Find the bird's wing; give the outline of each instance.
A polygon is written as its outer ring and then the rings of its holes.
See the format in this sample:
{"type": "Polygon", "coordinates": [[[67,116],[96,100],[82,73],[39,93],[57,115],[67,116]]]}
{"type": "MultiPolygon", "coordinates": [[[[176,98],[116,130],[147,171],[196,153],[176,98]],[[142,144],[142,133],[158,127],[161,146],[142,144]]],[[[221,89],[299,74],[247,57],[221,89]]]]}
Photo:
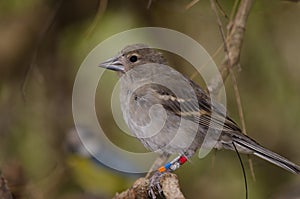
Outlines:
{"type": "Polygon", "coordinates": [[[160,85],[156,85],[151,86],[157,96],[156,97],[160,100],[160,104],[168,111],[170,111],[177,115],[181,117],[195,122],[200,125],[205,129],[209,128],[213,128],[224,131],[240,131],[240,129],[235,122],[225,115],[220,109],[221,105],[216,102],[212,105],[210,98],[198,85],[191,81],[190,83],[195,92],[196,96],[196,100],[191,99],[182,97],[182,98],[177,97],[174,93],[167,88],[160,85]]]}

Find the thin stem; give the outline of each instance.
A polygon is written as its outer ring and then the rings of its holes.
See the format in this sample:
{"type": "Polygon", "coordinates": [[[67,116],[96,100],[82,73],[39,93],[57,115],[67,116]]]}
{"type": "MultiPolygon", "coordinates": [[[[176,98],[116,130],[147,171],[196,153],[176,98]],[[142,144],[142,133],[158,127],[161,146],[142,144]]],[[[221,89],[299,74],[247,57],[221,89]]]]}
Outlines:
{"type": "Polygon", "coordinates": [[[236,147],[234,142],[232,142],[233,145],[238,157],[239,161],[241,165],[243,174],[245,187],[246,195],[246,199],[248,199],[248,188],[246,174],[244,166],[242,160],[238,151],[236,147]]]}

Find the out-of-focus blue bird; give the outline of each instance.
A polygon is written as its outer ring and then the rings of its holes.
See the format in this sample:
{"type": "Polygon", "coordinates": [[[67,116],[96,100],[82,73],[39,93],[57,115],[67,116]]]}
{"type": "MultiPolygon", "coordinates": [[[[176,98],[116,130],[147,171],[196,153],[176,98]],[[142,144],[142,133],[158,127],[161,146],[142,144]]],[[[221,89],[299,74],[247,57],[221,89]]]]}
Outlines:
{"type": "Polygon", "coordinates": [[[82,127],[77,127],[77,129],[73,128],[67,134],[65,147],[68,154],[67,162],[72,171],[72,174],[77,183],[86,191],[95,194],[110,196],[115,194],[115,193],[124,189],[132,184],[132,181],[138,176],[135,174],[131,174],[118,171],[108,166],[97,158],[97,153],[103,155],[101,156],[109,159],[109,161],[114,161],[114,164],[118,164],[125,168],[134,167],[134,164],[123,158],[112,156],[115,154],[110,154],[109,150],[103,148],[96,137],[97,135],[89,129],[82,127]],[[97,152],[93,156],[90,151],[97,152]]]}

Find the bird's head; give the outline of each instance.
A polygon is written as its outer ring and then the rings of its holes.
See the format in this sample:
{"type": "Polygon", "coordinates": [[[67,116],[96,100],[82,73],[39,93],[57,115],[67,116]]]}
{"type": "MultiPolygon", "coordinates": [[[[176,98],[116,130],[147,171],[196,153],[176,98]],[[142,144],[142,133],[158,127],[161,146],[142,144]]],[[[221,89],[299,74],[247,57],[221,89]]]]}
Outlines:
{"type": "Polygon", "coordinates": [[[122,74],[125,73],[131,69],[135,67],[150,63],[155,63],[167,65],[167,60],[163,57],[162,53],[144,44],[133,44],[135,45],[130,45],[125,47],[120,53],[113,57],[100,64],[99,66],[108,69],[116,71],[122,74]]]}

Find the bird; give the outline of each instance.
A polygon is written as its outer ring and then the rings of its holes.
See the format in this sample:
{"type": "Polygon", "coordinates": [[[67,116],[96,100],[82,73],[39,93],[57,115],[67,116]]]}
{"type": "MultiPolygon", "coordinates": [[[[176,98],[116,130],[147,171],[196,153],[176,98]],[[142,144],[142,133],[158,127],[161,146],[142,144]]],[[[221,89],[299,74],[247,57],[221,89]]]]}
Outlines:
{"type": "Polygon", "coordinates": [[[132,134],[137,137],[148,150],[160,153],[169,156],[175,154],[179,154],[176,158],[165,165],[161,166],[158,170],[160,172],[176,170],[185,162],[194,155],[204,142],[205,138],[210,130],[210,136],[213,142],[207,144],[209,147],[217,149],[224,149],[236,151],[240,153],[254,155],[295,174],[300,174],[300,167],[296,164],[276,153],[264,147],[253,139],[243,133],[240,127],[224,111],[224,107],[209,96],[209,94],[196,83],[190,79],[169,66],[167,60],[162,52],[145,44],[133,44],[125,47],[113,57],[99,64],[100,67],[111,70],[116,71],[120,79],[120,101],[124,119],[132,134]],[[181,120],[186,124],[181,127],[181,120]]]}

